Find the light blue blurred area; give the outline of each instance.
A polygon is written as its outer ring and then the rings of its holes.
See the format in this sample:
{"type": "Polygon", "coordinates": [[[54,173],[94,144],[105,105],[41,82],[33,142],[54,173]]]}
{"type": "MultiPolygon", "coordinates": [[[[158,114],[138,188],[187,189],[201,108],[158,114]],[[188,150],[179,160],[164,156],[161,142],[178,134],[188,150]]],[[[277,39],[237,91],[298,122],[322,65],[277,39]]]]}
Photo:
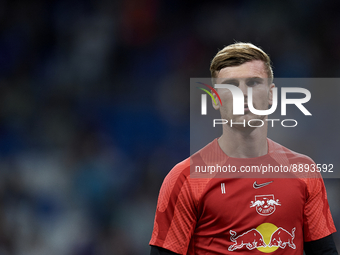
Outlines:
{"type": "MultiPolygon", "coordinates": [[[[166,0],[84,1],[21,1],[0,1],[0,4],[0,222],[0,254],[35,254],[64,254],[69,255],[148,254],[158,192],[164,177],[175,164],[189,156],[189,86],[191,77],[209,77],[209,65],[214,54],[225,45],[238,41],[251,42],[262,47],[272,57],[275,77],[339,77],[340,69],[339,4],[331,1],[312,1],[307,4],[302,1],[286,1],[280,4],[269,1],[170,1],[166,0]]],[[[301,147],[300,153],[322,151],[321,160],[332,160],[327,157],[328,148],[324,141],[332,139],[340,142],[336,127],[331,121],[320,136],[311,138],[314,142],[301,147]]],[[[339,179],[325,179],[329,200],[336,226],[340,229],[339,179]]],[[[320,103],[332,105],[332,101],[337,100],[340,91],[325,95],[321,86],[316,89],[320,103]]],[[[335,237],[339,250],[340,237],[337,233],[335,237]]],[[[305,128],[313,131],[313,124],[305,128]]],[[[335,109],[332,117],[339,115],[335,109]]]]}

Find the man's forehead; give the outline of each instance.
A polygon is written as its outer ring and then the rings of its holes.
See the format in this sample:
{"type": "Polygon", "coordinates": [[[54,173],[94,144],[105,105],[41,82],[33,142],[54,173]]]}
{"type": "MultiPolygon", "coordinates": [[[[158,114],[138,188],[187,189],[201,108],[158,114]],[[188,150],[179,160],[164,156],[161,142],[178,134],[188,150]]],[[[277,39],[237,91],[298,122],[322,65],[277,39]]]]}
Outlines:
{"type": "Polygon", "coordinates": [[[264,62],[259,60],[253,60],[255,61],[250,61],[238,66],[234,66],[222,68],[219,72],[217,78],[239,79],[243,79],[256,77],[263,78],[269,78],[267,73],[266,70],[264,62]]]}

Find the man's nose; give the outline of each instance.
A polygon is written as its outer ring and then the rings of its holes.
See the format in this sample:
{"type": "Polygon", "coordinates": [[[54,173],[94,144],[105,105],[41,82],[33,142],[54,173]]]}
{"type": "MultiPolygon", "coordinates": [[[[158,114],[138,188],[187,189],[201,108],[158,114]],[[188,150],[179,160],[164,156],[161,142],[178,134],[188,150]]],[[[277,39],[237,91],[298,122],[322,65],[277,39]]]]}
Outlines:
{"type": "Polygon", "coordinates": [[[247,96],[248,90],[248,86],[243,82],[242,81],[239,85],[239,90],[240,88],[246,98],[247,96]]]}

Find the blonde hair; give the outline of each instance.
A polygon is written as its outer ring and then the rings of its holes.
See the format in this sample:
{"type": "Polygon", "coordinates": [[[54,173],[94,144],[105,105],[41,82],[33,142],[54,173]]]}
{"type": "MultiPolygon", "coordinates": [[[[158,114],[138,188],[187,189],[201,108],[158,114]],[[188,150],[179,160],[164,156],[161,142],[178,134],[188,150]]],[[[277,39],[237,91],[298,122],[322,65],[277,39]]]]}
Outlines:
{"type": "Polygon", "coordinates": [[[217,78],[219,71],[225,67],[238,66],[250,61],[257,60],[263,61],[265,65],[266,70],[268,78],[273,79],[273,73],[270,58],[264,51],[258,47],[250,43],[237,42],[237,43],[232,44],[225,47],[216,54],[211,63],[210,68],[212,78],[217,78]]]}

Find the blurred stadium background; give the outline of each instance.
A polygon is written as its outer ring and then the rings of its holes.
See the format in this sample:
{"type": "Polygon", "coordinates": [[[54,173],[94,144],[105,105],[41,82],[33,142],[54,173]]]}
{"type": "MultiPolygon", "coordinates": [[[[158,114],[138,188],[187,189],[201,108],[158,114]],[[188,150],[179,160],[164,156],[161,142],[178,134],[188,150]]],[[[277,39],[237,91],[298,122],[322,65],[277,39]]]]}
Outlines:
{"type": "MultiPolygon", "coordinates": [[[[209,77],[209,64],[217,50],[235,41],[249,41],[262,47],[273,59],[275,77],[339,77],[340,70],[340,2],[334,1],[230,1],[132,0],[112,1],[104,0],[90,1],[70,0],[48,1],[2,1],[0,6],[0,255],[63,254],[67,255],[148,254],[158,191],[165,175],[176,163],[189,156],[189,77],[209,77]]],[[[336,226],[340,229],[339,179],[326,179],[326,184],[331,208],[336,226]]],[[[338,139],[338,127],[325,126],[324,134],[314,137],[316,144],[304,144],[304,153],[313,151],[314,146],[324,150],[339,150],[335,147],[328,148],[324,141],[325,137],[338,139]]],[[[318,96],[326,102],[331,100],[322,96],[323,89],[320,85],[318,96]]],[[[340,94],[339,90],[333,93],[335,103],[340,94]]],[[[336,234],[336,243],[340,249],[340,237],[336,234]]]]}

